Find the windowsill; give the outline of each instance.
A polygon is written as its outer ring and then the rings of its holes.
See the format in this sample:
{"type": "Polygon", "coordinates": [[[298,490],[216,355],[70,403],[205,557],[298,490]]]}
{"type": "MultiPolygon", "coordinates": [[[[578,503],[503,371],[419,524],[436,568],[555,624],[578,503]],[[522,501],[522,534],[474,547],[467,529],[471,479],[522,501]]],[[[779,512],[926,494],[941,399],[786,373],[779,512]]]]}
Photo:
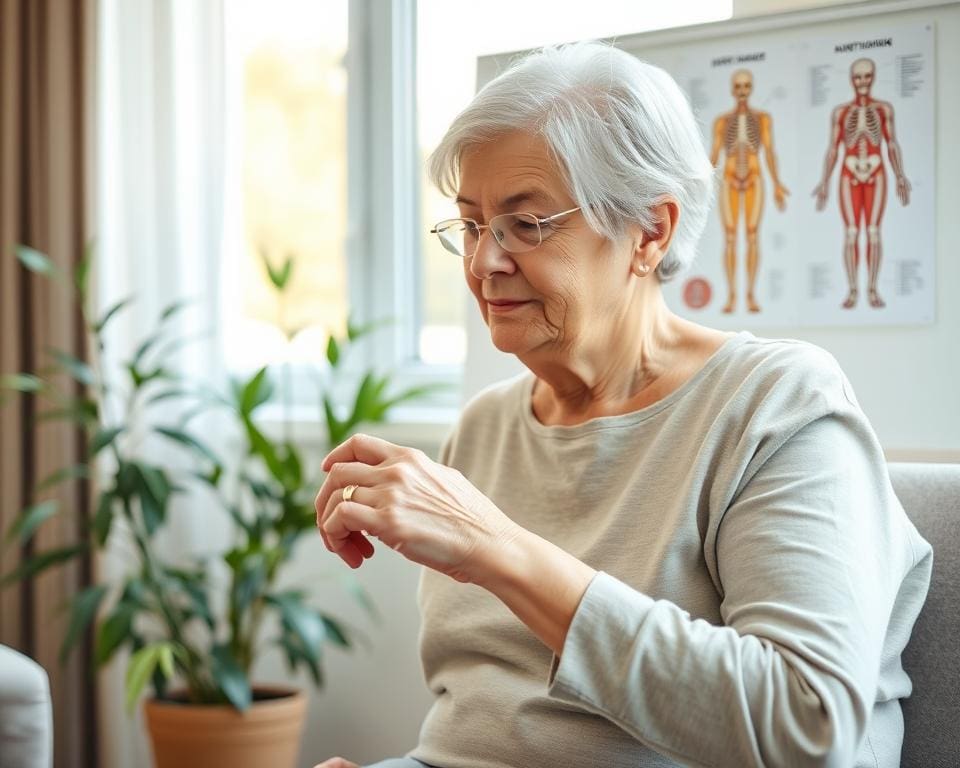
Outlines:
{"type": "MultiPolygon", "coordinates": [[[[415,447],[435,456],[441,444],[450,432],[459,416],[459,408],[436,406],[399,406],[391,410],[388,422],[361,424],[360,431],[399,445],[415,447]]],[[[316,409],[303,406],[290,407],[291,437],[298,445],[311,450],[327,450],[326,424],[316,409]]],[[[284,426],[284,409],[281,405],[265,404],[259,411],[257,422],[272,440],[282,437],[284,426]]]]}

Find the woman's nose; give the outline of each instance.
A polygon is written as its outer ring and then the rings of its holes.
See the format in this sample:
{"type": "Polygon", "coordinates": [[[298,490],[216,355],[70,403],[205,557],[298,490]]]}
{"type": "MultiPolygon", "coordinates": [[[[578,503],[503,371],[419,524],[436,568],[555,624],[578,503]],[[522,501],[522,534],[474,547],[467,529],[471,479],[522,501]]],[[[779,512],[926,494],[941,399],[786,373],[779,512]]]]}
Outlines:
{"type": "Polygon", "coordinates": [[[495,273],[513,274],[516,270],[516,264],[511,255],[501,247],[497,239],[490,229],[485,229],[481,231],[477,245],[477,249],[470,261],[469,267],[472,274],[479,279],[486,279],[495,273]]]}

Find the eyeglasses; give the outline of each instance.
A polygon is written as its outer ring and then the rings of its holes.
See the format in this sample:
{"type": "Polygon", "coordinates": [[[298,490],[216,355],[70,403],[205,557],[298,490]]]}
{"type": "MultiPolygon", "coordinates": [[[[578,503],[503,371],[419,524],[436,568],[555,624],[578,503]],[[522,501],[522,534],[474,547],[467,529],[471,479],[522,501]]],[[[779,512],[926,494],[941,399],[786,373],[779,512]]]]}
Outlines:
{"type": "Polygon", "coordinates": [[[582,209],[579,206],[542,219],[530,213],[515,213],[503,214],[492,217],[487,225],[480,225],[475,220],[467,218],[448,219],[440,222],[429,232],[437,235],[444,248],[455,255],[465,258],[473,256],[476,252],[482,230],[489,229],[502,249],[511,253],[520,253],[535,249],[556,232],[553,221],[582,209]]]}

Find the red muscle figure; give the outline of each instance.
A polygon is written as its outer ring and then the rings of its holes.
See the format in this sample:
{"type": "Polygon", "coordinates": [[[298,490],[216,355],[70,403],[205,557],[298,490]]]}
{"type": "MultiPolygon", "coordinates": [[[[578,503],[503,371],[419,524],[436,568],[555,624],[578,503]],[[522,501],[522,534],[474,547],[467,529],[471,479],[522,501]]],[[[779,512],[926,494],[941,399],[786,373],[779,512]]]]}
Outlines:
{"type": "Polygon", "coordinates": [[[889,160],[896,179],[898,199],[905,207],[909,202],[910,185],[904,174],[900,147],[895,138],[893,108],[889,103],[873,99],[870,94],[875,74],[875,63],[870,59],[860,58],[851,65],[851,80],[855,93],[854,100],[836,107],[831,115],[831,138],[821,181],[814,191],[817,211],[824,209],[828,195],[828,182],[840,150],[842,155],[839,189],[840,208],[845,226],[843,256],[849,289],[843,308],[854,308],[858,297],[857,276],[859,260],[858,238],[861,228],[865,226],[867,235],[868,300],[872,307],[881,308],[885,306],[876,289],[882,254],[880,230],[887,194],[887,176],[881,153],[881,142],[886,139],[889,160]]]}

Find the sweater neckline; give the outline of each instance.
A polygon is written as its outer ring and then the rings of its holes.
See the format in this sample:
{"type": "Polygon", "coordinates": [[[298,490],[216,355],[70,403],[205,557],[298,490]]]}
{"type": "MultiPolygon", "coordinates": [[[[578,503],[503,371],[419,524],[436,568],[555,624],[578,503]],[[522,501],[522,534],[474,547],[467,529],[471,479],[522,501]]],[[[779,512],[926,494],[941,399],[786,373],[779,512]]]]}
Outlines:
{"type": "Polygon", "coordinates": [[[545,425],[538,420],[533,411],[532,399],[536,378],[529,370],[523,377],[520,389],[520,414],[521,420],[531,432],[540,436],[564,439],[573,439],[601,431],[632,426],[649,419],[684,398],[696,389],[716,366],[732,354],[734,350],[750,339],[754,338],[751,332],[744,330],[729,338],[711,355],[697,372],[675,390],[656,402],[638,410],[623,414],[595,417],[577,425],[545,425]]]}

